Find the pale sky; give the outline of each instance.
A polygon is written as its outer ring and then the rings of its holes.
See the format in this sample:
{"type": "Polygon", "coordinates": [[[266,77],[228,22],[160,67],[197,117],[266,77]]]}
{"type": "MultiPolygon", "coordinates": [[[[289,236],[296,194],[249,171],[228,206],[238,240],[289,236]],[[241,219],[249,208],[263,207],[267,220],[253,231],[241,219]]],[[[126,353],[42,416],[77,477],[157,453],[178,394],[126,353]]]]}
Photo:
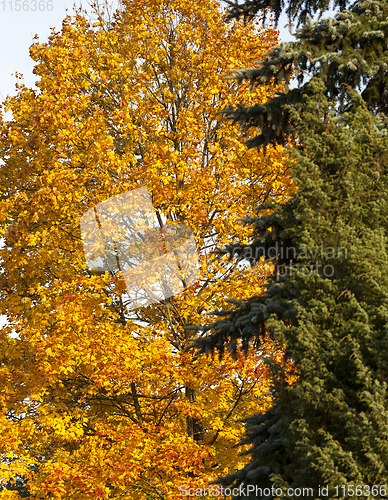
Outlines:
{"type": "MultiPolygon", "coordinates": [[[[63,19],[68,15],[74,15],[74,5],[81,7],[81,0],[60,0],[0,0],[0,101],[4,100],[6,96],[15,94],[15,84],[16,80],[13,74],[17,72],[22,74],[24,78],[23,83],[28,87],[34,87],[36,77],[32,73],[34,62],[29,55],[29,48],[34,42],[33,38],[37,34],[41,43],[46,42],[53,27],[57,31],[61,30],[63,19]]],[[[88,7],[87,0],[83,0],[83,7],[88,7]]]]}

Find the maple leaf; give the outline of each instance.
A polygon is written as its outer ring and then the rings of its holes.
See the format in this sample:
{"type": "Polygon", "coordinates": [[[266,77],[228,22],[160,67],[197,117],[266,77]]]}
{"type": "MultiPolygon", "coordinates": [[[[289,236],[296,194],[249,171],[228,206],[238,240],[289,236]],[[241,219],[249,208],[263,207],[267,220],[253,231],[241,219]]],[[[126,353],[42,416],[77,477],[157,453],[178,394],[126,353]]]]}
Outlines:
{"type": "MultiPolygon", "coordinates": [[[[0,390],[1,478],[24,477],[32,496],[45,499],[50,493],[56,499],[116,498],[145,500],[157,495],[172,499],[181,498],[180,484],[203,489],[208,481],[244,465],[238,444],[244,428],[237,420],[267,408],[271,403],[271,381],[265,376],[262,352],[220,360],[199,357],[189,348],[195,334],[184,327],[211,321],[208,312],[233,307],[225,301],[230,296],[241,298],[258,293],[265,281],[269,266],[259,266],[252,270],[218,259],[214,250],[236,238],[241,241],[250,237],[249,229],[238,221],[264,200],[282,201],[294,190],[282,149],[268,149],[266,154],[247,149],[239,127],[230,123],[218,112],[234,100],[246,105],[274,96],[278,87],[237,88],[223,77],[237,66],[251,66],[278,38],[272,28],[257,33],[254,26],[236,22],[225,24],[219,1],[139,0],[126,2],[110,23],[101,18],[95,27],[81,14],[66,18],[60,32],[54,32],[45,44],[34,43],[30,50],[38,80],[39,92],[23,87],[5,103],[14,118],[0,122],[1,179],[5,195],[0,200],[1,235],[6,237],[5,247],[0,250],[1,267],[0,307],[10,323],[0,330],[0,390]],[[156,217],[166,226],[172,224],[188,227],[196,242],[199,276],[171,296],[137,308],[131,306],[130,281],[119,268],[89,268],[82,241],[81,219],[90,209],[144,186],[148,189],[156,217]]],[[[264,353],[283,363],[281,351],[267,340],[264,353]]],[[[0,499],[12,493],[3,490],[0,499]]]]}

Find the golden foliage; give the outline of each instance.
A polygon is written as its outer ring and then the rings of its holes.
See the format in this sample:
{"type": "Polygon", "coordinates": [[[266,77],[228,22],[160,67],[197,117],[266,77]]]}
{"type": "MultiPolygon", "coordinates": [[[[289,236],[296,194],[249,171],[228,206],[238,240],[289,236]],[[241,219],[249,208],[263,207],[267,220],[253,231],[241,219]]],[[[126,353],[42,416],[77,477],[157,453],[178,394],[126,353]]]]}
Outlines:
{"type": "MultiPolygon", "coordinates": [[[[128,0],[111,24],[101,20],[92,26],[82,15],[65,19],[61,32],[52,34],[47,44],[34,44],[29,51],[36,64],[39,92],[20,85],[16,96],[7,99],[6,109],[12,110],[13,120],[0,123],[1,179],[0,224],[7,244],[1,251],[1,312],[7,315],[10,324],[1,330],[0,400],[1,476],[5,481],[17,474],[26,476],[33,498],[82,499],[181,499],[179,486],[204,487],[209,480],[242,466],[241,448],[233,448],[242,435],[243,425],[235,420],[267,408],[271,403],[270,383],[265,373],[264,356],[282,357],[279,349],[268,341],[264,350],[233,360],[228,354],[221,360],[205,358],[188,349],[194,334],[184,326],[209,322],[208,313],[218,308],[228,308],[226,297],[243,298],[258,294],[268,272],[265,264],[254,271],[217,260],[211,250],[235,239],[248,241],[250,229],[237,222],[264,200],[281,201],[293,189],[281,150],[268,149],[266,155],[245,147],[240,128],[226,121],[217,111],[236,101],[246,104],[265,101],[277,91],[276,87],[257,88],[250,94],[247,87],[222,80],[234,67],[249,66],[278,41],[276,31],[236,22],[225,24],[218,2],[207,0],[128,0]],[[129,311],[122,276],[96,273],[87,269],[80,233],[80,218],[88,209],[109,198],[142,186],[148,187],[155,208],[166,221],[184,223],[194,231],[200,262],[200,279],[179,295],[148,307],[129,311]]],[[[14,493],[3,490],[0,498],[14,498],[14,493]]]]}

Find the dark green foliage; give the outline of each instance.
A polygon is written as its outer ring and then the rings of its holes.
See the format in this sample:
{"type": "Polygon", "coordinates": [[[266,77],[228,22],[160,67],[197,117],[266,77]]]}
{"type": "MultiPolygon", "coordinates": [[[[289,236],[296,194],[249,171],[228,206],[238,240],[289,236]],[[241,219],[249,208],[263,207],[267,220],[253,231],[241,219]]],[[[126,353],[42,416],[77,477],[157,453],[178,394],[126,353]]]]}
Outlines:
{"type": "Polygon", "coordinates": [[[287,14],[289,19],[298,21],[298,25],[305,22],[307,16],[314,16],[318,12],[321,14],[329,9],[330,5],[335,8],[338,7],[341,11],[353,4],[350,0],[291,0],[287,2],[283,0],[245,0],[244,4],[239,4],[238,0],[223,0],[230,6],[228,19],[244,17],[244,19],[249,20],[253,18],[258,13],[264,13],[263,23],[266,19],[266,8],[274,12],[276,25],[277,24],[281,13],[284,9],[287,14]]]}
{"type": "MultiPolygon", "coordinates": [[[[351,10],[336,14],[335,19],[325,19],[314,23],[308,18],[306,23],[296,34],[297,42],[284,43],[267,53],[263,61],[257,61],[258,68],[235,70],[237,80],[249,79],[252,85],[263,85],[272,80],[280,85],[283,81],[288,85],[293,69],[301,86],[297,89],[293,89],[265,103],[246,108],[239,106],[235,109],[229,108],[224,111],[225,115],[240,123],[244,128],[257,127],[261,134],[247,143],[249,147],[265,147],[269,144],[287,144],[288,137],[292,138],[298,133],[289,111],[299,105],[303,95],[311,95],[309,83],[311,75],[317,77],[325,84],[325,93],[329,100],[336,100],[338,114],[346,111],[350,103],[349,96],[349,88],[358,89],[371,112],[388,114],[388,95],[387,91],[388,77],[388,2],[379,0],[365,0],[356,3],[351,10]],[[307,76],[308,81],[303,84],[307,76]]],[[[325,7],[326,1],[318,3],[325,7]]]]}
{"type": "MultiPolygon", "coordinates": [[[[240,304],[232,313],[219,312],[223,319],[208,328],[213,334],[197,342],[204,353],[226,348],[233,352],[239,338],[247,345],[253,339],[259,344],[266,329],[275,340],[286,345],[286,359],[294,363],[299,379],[292,388],[286,383],[284,370],[269,362],[274,378],[275,405],[267,413],[249,418],[244,443],[251,444],[252,459],[244,469],[223,479],[224,486],[246,484],[266,488],[273,486],[284,488],[283,498],[299,498],[286,494],[289,487],[314,487],[314,498],[334,498],[333,488],[329,497],[318,495],[318,485],[388,484],[388,363],[388,119],[372,114],[361,97],[354,92],[348,93],[353,100],[350,111],[339,116],[335,104],[326,100],[324,83],[314,78],[310,84],[311,96],[303,98],[303,115],[295,108],[289,111],[298,128],[300,146],[289,153],[294,159],[293,176],[298,186],[297,194],[284,206],[277,205],[271,214],[251,219],[255,227],[254,247],[259,245],[265,252],[278,241],[278,257],[273,259],[275,264],[288,267],[281,280],[274,274],[265,293],[240,304]],[[280,252],[287,247],[297,248],[296,259],[285,259],[280,252]]],[[[230,253],[246,255],[248,247],[230,246],[230,253]]],[[[266,498],[255,494],[249,498],[266,498]]]]}

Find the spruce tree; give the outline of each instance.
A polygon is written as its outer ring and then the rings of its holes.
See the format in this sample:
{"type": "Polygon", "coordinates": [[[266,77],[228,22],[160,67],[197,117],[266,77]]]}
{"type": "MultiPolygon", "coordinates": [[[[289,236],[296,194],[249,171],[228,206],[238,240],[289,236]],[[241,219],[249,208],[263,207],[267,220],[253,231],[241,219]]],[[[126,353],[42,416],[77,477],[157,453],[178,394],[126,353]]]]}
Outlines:
{"type": "MultiPolygon", "coordinates": [[[[300,106],[303,95],[311,92],[311,77],[318,77],[325,84],[325,93],[330,100],[336,100],[339,113],[345,112],[350,104],[349,89],[357,89],[372,113],[387,113],[388,53],[387,47],[388,29],[388,3],[383,0],[364,0],[355,3],[352,9],[340,12],[333,18],[329,18],[314,22],[307,16],[305,26],[296,31],[297,42],[282,43],[268,52],[255,68],[237,69],[230,78],[237,78],[240,82],[244,79],[250,80],[252,86],[286,82],[287,91],[270,100],[246,108],[239,104],[236,109],[228,108],[223,112],[246,128],[257,127],[261,134],[247,142],[249,147],[259,147],[271,144],[288,144],[289,138],[294,132],[294,126],[290,117],[290,107],[300,106]],[[299,87],[288,91],[288,84],[293,73],[298,78],[299,87]]],[[[294,11],[297,20],[306,19],[299,11],[301,7],[315,9],[326,7],[327,0],[290,0],[290,8],[286,11],[291,15],[294,11]]],[[[265,3],[271,6],[274,0],[261,0],[258,4],[265,3]]]]}
{"type": "MultiPolygon", "coordinates": [[[[261,257],[273,260],[274,272],[264,292],[243,301],[235,301],[234,311],[217,311],[218,321],[202,330],[209,334],[195,343],[205,353],[228,350],[235,353],[240,340],[246,351],[252,342],[259,349],[266,333],[285,346],[285,361],[292,364],[297,381],[290,384],[283,368],[268,360],[269,369],[274,381],[274,403],[271,410],[247,419],[244,444],[249,445],[250,462],[242,469],[220,480],[224,487],[250,486],[248,498],[260,499],[307,497],[317,499],[359,496],[363,498],[384,498],[388,481],[388,397],[387,393],[388,301],[388,176],[387,69],[388,5],[385,1],[363,0],[346,10],[347,2],[338,5],[343,9],[334,19],[312,22],[309,18],[297,35],[298,41],[282,45],[270,53],[255,69],[241,70],[237,77],[250,79],[253,85],[288,79],[294,69],[299,79],[299,87],[250,108],[228,109],[226,113],[246,128],[256,126],[259,134],[248,146],[261,148],[269,144],[293,145],[287,151],[298,190],[286,204],[260,205],[256,215],[246,219],[253,229],[251,245],[233,244],[220,251],[231,258],[248,259],[255,265],[261,257]],[[303,83],[306,72],[311,79],[303,83]]],[[[327,8],[327,2],[291,1],[288,8],[295,14],[309,6],[327,8]]],[[[250,6],[274,6],[272,0],[247,3],[244,14],[250,6]]]]}

